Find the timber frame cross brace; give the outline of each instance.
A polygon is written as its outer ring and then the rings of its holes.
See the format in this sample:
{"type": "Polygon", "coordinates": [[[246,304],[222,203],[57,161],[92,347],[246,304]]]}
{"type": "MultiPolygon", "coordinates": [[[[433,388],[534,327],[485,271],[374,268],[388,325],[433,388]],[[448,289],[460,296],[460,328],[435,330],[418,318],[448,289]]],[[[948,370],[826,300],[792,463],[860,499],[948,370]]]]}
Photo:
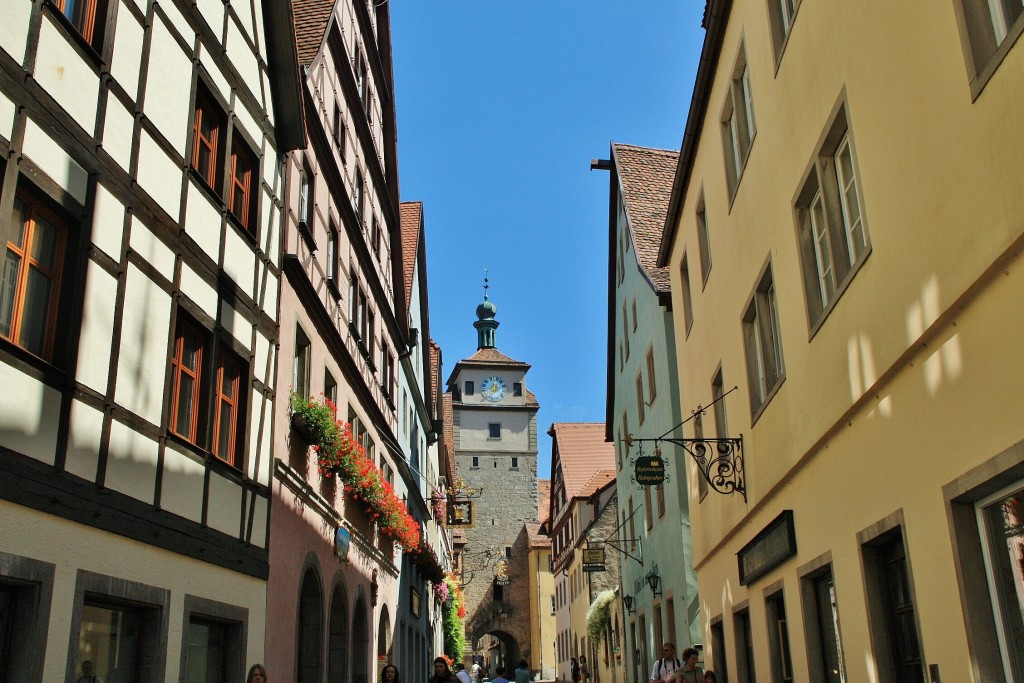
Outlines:
{"type": "Polygon", "coordinates": [[[664,441],[681,447],[693,458],[701,475],[716,492],[724,494],[740,493],[746,503],[747,499],[745,484],[742,435],[735,437],[709,438],[676,438],[668,435],[695,418],[705,416],[708,409],[716,404],[739,387],[735,387],[719,396],[707,406],[699,405],[691,412],[691,416],[657,438],[634,438],[630,433],[623,439],[628,450],[634,443],[654,442],[654,456],[661,456],[659,444],[664,441]]]}

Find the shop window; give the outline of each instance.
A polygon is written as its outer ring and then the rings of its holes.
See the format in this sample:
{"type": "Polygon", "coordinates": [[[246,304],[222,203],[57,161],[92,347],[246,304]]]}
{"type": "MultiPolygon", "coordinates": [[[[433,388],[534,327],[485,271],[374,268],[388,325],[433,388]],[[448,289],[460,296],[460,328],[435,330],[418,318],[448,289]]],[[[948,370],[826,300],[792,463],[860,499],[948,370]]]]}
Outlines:
{"type": "Polygon", "coordinates": [[[19,189],[15,198],[12,222],[11,239],[7,242],[0,286],[0,336],[39,357],[48,360],[52,360],[64,253],[68,230],[66,225],[27,190],[19,189]]]}

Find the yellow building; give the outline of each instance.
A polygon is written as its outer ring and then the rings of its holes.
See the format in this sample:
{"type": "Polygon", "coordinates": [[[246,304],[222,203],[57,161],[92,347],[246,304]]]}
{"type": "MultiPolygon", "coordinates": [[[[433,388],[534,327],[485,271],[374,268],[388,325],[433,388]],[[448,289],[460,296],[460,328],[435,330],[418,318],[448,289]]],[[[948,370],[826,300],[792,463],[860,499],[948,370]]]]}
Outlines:
{"type": "Polygon", "coordinates": [[[529,522],[525,525],[529,542],[528,560],[530,584],[530,650],[533,661],[528,662],[531,674],[540,676],[541,680],[554,680],[556,671],[555,627],[555,590],[550,539],[547,534],[550,493],[550,480],[542,479],[538,481],[538,512],[539,522],[529,522]]]}
{"type": "Polygon", "coordinates": [[[671,268],[683,417],[701,405],[705,436],[742,437],[743,495],[699,494],[695,463],[689,462],[693,544],[705,637],[703,663],[734,680],[787,681],[1024,681],[1024,421],[1024,372],[1019,341],[1024,331],[1024,272],[1019,255],[1024,242],[1024,48],[1014,44],[1024,28],[1021,3],[965,0],[875,3],[784,0],[711,0],[705,12],[706,35],[658,264],[671,268]]]}

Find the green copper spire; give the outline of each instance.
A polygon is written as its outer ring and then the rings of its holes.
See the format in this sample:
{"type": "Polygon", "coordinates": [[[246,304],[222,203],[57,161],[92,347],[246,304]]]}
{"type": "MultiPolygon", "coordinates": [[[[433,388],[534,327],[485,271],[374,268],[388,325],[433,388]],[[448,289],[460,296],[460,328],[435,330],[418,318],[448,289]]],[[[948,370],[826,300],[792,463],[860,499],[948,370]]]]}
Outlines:
{"type": "Polygon", "coordinates": [[[477,330],[478,334],[478,350],[486,348],[496,348],[495,335],[496,330],[499,324],[495,319],[497,308],[488,298],[489,280],[487,276],[487,270],[485,267],[484,288],[484,301],[476,308],[476,313],[478,320],[474,322],[474,326],[477,330]]]}

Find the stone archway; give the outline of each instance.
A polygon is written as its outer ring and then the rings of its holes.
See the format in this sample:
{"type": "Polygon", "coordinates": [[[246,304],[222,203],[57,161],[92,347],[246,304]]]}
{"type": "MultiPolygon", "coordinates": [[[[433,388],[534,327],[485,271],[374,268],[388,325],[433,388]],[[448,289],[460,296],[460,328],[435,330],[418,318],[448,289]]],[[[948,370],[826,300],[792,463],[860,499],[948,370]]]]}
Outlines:
{"type": "Polygon", "coordinates": [[[481,665],[486,667],[490,678],[496,677],[498,667],[504,667],[505,678],[510,678],[523,655],[517,639],[506,631],[496,630],[491,630],[479,637],[476,641],[472,643],[474,659],[479,658],[481,665]]]}

